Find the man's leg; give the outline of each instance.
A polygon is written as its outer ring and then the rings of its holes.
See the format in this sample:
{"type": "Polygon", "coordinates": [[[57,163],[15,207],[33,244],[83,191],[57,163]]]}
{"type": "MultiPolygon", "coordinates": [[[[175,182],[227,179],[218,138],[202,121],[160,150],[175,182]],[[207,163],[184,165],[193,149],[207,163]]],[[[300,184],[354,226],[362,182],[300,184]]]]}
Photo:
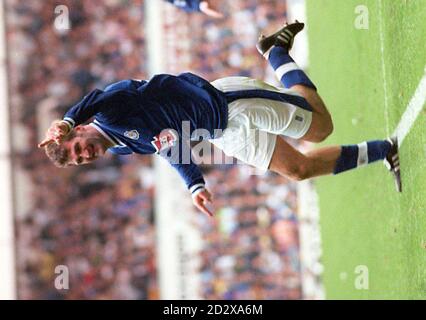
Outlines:
{"type": "Polygon", "coordinates": [[[381,160],[385,159],[391,149],[392,145],[388,140],[381,140],[365,142],[357,145],[323,147],[303,154],[294,148],[283,139],[278,136],[269,169],[279,174],[290,178],[294,180],[302,180],[328,174],[337,174],[346,171],[381,160]]]}
{"type": "MultiPolygon", "coordinates": [[[[394,175],[397,189],[401,193],[401,181],[399,164],[398,145],[397,139],[370,141],[355,145],[323,147],[303,154],[296,150],[282,139],[278,137],[269,168],[282,175],[298,180],[334,173],[337,174],[370,163],[383,159],[388,168],[394,175]]],[[[315,86],[305,73],[297,65],[289,54],[294,38],[303,28],[303,24],[297,22],[286,26],[278,32],[268,37],[261,37],[257,46],[260,53],[268,60],[284,87],[294,90],[304,97],[313,109],[311,126],[307,133],[301,139],[313,142],[322,142],[333,130],[332,119],[324,103],[318,94],[315,86]]]]}
{"type": "Polygon", "coordinates": [[[267,58],[284,87],[295,91],[301,95],[306,99],[313,109],[312,118],[312,123],[310,129],[302,139],[311,142],[321,142],[333,132],[333,125],[331,116],[324,103],[317,91],[315,86],[305,73],[304,71],[300,69],[293,59],[290,56],[286,48],[279,46],[274,46],[270,51],[267,58]]]}
{"type": "Polygon", "coordinates": [[[267,37],[261,36],[256,46],[258,50],[274,69],[277,76],[285,88],[293,90],[303,96],[313,108],[311,128],[302,139],[307,141],[316,142],[321,142],[331,134],[333,130],[333,126],[331,116],[321,98],[318,94],[315,86],[306,74],[299,67],[289,54],[290,48],[291,50],[296,35],[303,30],[304,24],[297,21],[295,23],[285,26],[275,33],[267,37]]]}

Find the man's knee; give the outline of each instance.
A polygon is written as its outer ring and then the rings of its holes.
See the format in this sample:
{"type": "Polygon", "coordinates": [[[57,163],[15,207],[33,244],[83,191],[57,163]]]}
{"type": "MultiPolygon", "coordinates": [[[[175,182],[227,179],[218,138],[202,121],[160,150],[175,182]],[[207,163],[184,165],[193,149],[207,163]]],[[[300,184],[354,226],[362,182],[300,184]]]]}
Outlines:
{"type": "Polygon", "coordinates": [[[278,138],[276,144],[273,156],[270,164],[269,169],[287,178],[298,181],[304,180],[312,177],[314,173],[314,168],[315,164],[313,160],[308,156],[297,151],[291,145],[287,143],[284,139],[278,138]]]}
{"type": "Polygon", "coordinates": [[[329,136],[331,135],[334,129],[334,127],[332,119],[330,114],[327,114],[326,119],[324,124],[323,133],[323,140],[324,140],[329,136]]]}
{"type": "Polygon", "coordinates": [[[301,163],[303,164],[298,164],[291,167],[288,173],[288,176],[293,180],[298,181],[302,181],[308,179],[312,177],[312,173],[311,166],[307,163],[301,163]]]}
{"type": "Polygon", "coordinates": [[[315,137],[315,141],[312,142],[322,142],[331,135],[334,130],[334,127],[332,119],[330,114],[326,113],[328,114],[322,115],[321,124],[319,128],[317,130],[315,137]]]}

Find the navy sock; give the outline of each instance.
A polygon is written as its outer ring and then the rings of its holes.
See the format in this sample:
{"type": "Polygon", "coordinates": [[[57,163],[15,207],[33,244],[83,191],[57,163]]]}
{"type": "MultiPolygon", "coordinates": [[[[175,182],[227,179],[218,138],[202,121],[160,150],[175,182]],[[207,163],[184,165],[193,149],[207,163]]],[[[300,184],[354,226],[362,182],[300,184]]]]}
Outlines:
{"type": "Polygon", "coordinates": [[[284,86],[284,87],[289,88],[295,85],[300,84],[312,88],[316,90],[315,86],[305,73],[304,71],[299,68],[299,67],[283,47],[274,46],[269,53],[268,60],[271,65],[275,71],[275,73],[284,86]]]}
{"type": "Polygon", "coordinates": [[[334,174],[336,174],[356,168],[360,166],[368,164],[376,161],[385,159],[386,156],[390,150],[391,146],[390,142],[385,140],[377,140],[375,141],[370,141],[361,143],[357,145],[352,145],[342,146],[341,154],[337,162],[334,170],[334,174]]]}

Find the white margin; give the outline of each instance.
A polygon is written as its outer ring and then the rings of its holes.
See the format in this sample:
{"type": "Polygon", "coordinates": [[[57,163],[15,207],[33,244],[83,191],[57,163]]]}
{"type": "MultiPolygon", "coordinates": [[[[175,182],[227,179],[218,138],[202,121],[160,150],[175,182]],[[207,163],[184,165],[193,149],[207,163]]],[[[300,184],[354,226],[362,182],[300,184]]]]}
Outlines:
{"type": "Polygon", "coordinates": [[[0,284],[0,300],[9,300],[16,299],[16,272],[15,268],[14,221],[12,179],[12,167],[10,155],[11,154],[10,137],[9,110],[6,54],[5,21],[4,2],[0,2],[0,175],[1,179],[0,184],[0,273],[1,277],[0,284]]]}

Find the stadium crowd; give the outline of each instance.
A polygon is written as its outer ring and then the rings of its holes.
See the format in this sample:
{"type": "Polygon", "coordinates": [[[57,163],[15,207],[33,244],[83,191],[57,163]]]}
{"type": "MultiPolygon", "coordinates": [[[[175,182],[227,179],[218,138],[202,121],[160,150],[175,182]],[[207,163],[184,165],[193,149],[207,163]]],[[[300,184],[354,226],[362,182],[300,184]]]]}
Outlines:
{"type": "Polygon", "coordinates": [[[209,171],[209,183],[215,196],[217,220],[211,221],[200,215],[194,222],[201,229],[204,240],[200,268],[202,283],[202,296],[212,299],[301,299],[298,228],[296,212],[297,208],[297,197],[295,185],[276,175],[267,173],[260,175],[253,174],[246,166],[223,165],[223,167],[209,171]]]}
{"type": "MultiPolygon", "coordinates": [[[[150,157],[122,157],[110,156],[87,167],[60,170],[52,166],[36,146],[50,121],[61,116],[66,109],[95,87],[101,88],[114,81],[129,78],[147,78],[145,37],[143,27],[143,1],[111,0],[76,1],[66,0],[60,2],[69,8],[70,29],[57,29],[54,24],[56,0],[30,1],[6,0],[9,78],[13,127],[17,133],[13,138],[16,170],[24,172],[32,186],[25,212],[16,212],[18,289],[19,298],[27,299],[159,299],[156,267],[154,213],[153,201],[155,192],[154,173],[150,157]],[[69,289],[59,291],[52,285],[58,274],[54,271],[57,265],[67,266],[70,272],[69,289]]],[[[206,247],[200,252],[203,297],[233,299],[275,299],[300,298],[296,205],[295,187],[284,179],[271,174],[265,176],[247,175],[245,166],[206,167],[207,178],[216,197],[217,219],[207,220],[202,214],[194,215],[194,222],[203,232],[206,247]]],[[[259,30],[282,23],[286,2],[269,0],[217,1],[226,19],[214,20],[200,14],[189,15],[176,9],[176,19],[187,24],[193,32],[189,38],[191,53],[188,68],[210,80],[229,75],[241,75],[265,78],[265,64],[254,48],[259,30]]]]}
{"type": "Polygon", "coordinates": [[[189,14],[181,13],[176,10],[171,11],[171,18],[166,20],[166,30],[170,33],[175,33],[175,36],[168,36],[166,45],[170,46],[170,42],[177,42],[176,46],[181,45],[180,50],[175,50],[172,55],[168,53],[167,58],[176,63],[169,63],[169,68],[179,70],[182,66],[182,61],[188,61],[187,67],[195,72],[212,81],[218,78],[229,76],[247,76],[259,79],[275,80],[274,76],[269,75],[266,61],[260,56],[255,47],[259,34],[271,32],[281,25],[286,18],[286,1],[256,0],[237,0],[231,1],[217,0],[214,5],[226,16],[222,19],[213,19],[201,14],[189,14]],[[181,57],[185,47],[189,50],[190,58],[181,57]],[[182,34],[181,30],[182,26],[186,27],[188,34],[182,34]],[[181,44],[188,40],[186,46],[181,44]]]}
{"type": "Polygon", "coordinates": [[[158,299],[158,290],[154,247],[153,206],[154,186],[152,176],[151,157],[115,158],[97,162],[89,168],[56,169],[46,159],[44,153],[35,147],[51,119],[61,117],[65,109],[76,102],[90,90],[96,87],[102,87],[114,81],[129,78],[146,78],[145,53],[142,1],[113,1],[61,1],[68,9],[70,20],[70,29],[59,29],[54,23],[57,1],[26,1],[8,0],[6,4],[12,119],[19,131],[14,142],[17,169],[25,172],[33,186],[29,201],[31,206],[17,215],[17,246],[18,290],[20,298],[107,299],[158,299]],[[55,269],[59,265],[67,266],[69,271],[69,290],[58,290],[54,287],[55,269]]]}

